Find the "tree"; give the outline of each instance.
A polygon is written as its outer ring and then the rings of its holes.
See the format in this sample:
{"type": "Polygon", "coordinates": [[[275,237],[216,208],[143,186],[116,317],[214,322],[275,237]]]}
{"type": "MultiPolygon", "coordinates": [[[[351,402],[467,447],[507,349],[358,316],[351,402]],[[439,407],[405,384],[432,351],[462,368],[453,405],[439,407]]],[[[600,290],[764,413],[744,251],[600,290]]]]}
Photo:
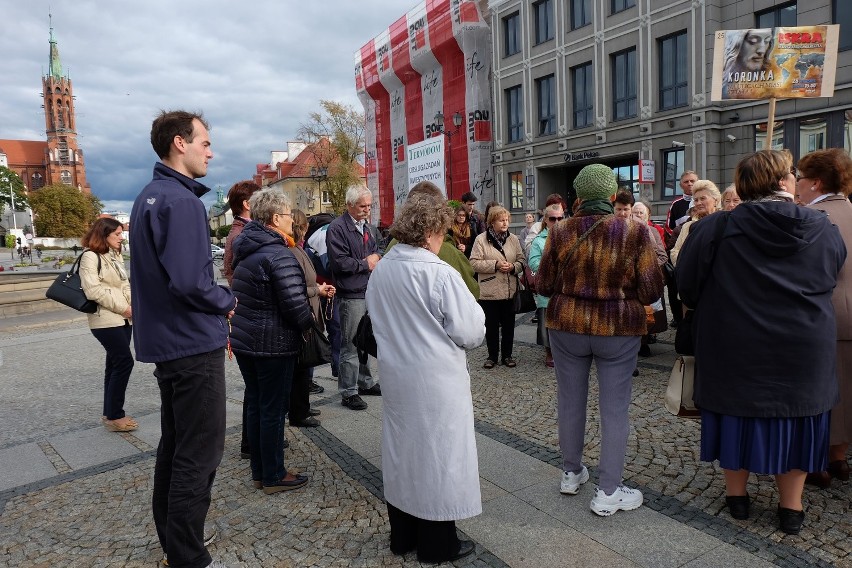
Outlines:
{"type": "Polygon", "coordinates": [[[96,196],[84,193],[73,187],[62,184],[54,184],[43,187],[31,195],[30,200],[37,232],[40,235],[64,238],[71,238],[82,237],[101,212],[102,204],[96,196]]]}
{"type": "Polygon", "coordinates": [[[223,239],[227,238],[231,228],[231,225],[223,225],[218,228],[215,236],[219,238],[220,240],[223,239]]]}
{"type": "Polygon", "coordinates": [[[331,204],[336,215],[342,213],[345,207],[345,193],[348,188],[359,181],[359,160],[364,154],[365,122],[363,113],[356,110],[351,106],[328,100],[320,100],[321,111],[310,113],[308,121],[300,125],[297,135],[297,139],[307,144],[305,151],[312,154],[318,170],[324,170],[326,174],[318,183],[325,185],[319,189],[328,191],[331,204]]]}
{"type": "Polygon", "coordinates": [[[14,209],[17,211],[25,211],[29,206],[25,185],[17,173],[6,167],[0,165],[0,210],[4,205],[11,208],[11,200],[9,191],[10,183],[14,193],[14,209]]]}

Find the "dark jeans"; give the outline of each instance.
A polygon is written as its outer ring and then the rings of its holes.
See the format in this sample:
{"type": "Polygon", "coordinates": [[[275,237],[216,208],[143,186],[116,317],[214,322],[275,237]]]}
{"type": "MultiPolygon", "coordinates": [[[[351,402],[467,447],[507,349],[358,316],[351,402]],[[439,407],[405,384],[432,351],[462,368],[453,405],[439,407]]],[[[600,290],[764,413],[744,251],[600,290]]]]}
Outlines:
{"type": "Polygon", "coordinates": [[[479,300],[485,316],[486,342],[488,353],[488,359],[497,362],[512,356],[514,332],[515,328],[515,316],[512,298],[505,300],[479,300]],[[502,327],[502,341],[500,337],[500,331],[502,327]]]}
{"type": "Polygon", "coordinates": [[[103,413],[109,420],[116,420],[125,416],[124,406],[126,389],[134,363],[134,359],[130,349],[130,343],[132,332],[132,327],[126,319],[125,325],[107,328],[91,329],[92,334],[102,345],[106,351],[106,359],[104,377],[104,390],[103,413]]]}
{"type": "Polygon", "coordinates": [[[303,421],[309,417],[310,405],[310,387],[313,375],[313,367],[309,368],[294,368],[291,391],[290,392],[289,417],[290,423],[303,421]]]}
{"type": "Polygon", "coordinates": [[[332,318],[329,320],[325,320],[325,328],[330,342],[332,359],[331,366],[334,377],[339,372],[341,341],[342,334],[341,331],[339,307],[339,301],[332,300],[322,297],[320,299],[322,316],[324,319],[327,312],[327,305],[329,301],[333,301],[332,312],[332,318]]]}
{"type": "Polygon", "coordinates": [[[264,485],[271,485],[283,479],[287,474],[282,450],[285,430],[284,417],[288,410],[295,357],[257,357],[242,355],[237,355],[236,359],[246,386],[244,404],[247,404],[247,430],[251,451],[252,480],[261,480],[264,485]]]}
{"type": "Polygon", "coordinates": [[[678,291],[675,278],[666,278],[666,283],[668,294],[669,304],[672,314],[672,319],[678,323],[682,320],[683,316],[682,304],[678,296],[678,291]]]}
{"type": "Polygon", "coordinates": [[[161,438],[157,451],[152,502],[154,519],[160,543],[172,567],[202,568],[210,564],[211,558],[203,543],[204,523],[211,499],[211,491],[217,468],[223,455],[225,431],[225,392],[224,349],[217,349],[210,352],[156,364],[154,374],[158,381],[161,397],[161,438]]]}
{"type": "Polygon", "coordinates": [[[416,549],[419,562],[439,563],[448,561],[458,553],[460,545],[454,521],[433,521],[421,519],[400,510],[387,502],[389,521],[391,530],[390,541],[390,547],[393,554],[401,555],[416,549]]]}

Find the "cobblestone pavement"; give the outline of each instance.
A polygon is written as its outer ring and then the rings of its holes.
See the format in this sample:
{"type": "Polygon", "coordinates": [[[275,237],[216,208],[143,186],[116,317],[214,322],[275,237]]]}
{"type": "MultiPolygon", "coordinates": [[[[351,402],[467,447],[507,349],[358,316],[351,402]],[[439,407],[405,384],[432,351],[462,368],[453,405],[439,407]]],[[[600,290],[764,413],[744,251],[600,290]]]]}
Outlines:
{"type": "MultiPolygon", "coordinates": [[[[153,445],[132,434],[120,435],[142,453],[75,470],[50,450],[49,436],[98,426],[102,352],[90,333],[78,324],[29,332],[0,334],[3,358],[0,379],[0,449],[36,442],[57,470],[56,476],[0,492],[0,566],[155,566],[161,555],[150,512],[153,465],[153,445]]],[[[393,557],[388,548],[388,528],[379,468],[325,429],[288,429],[287,466],[311,475],[311,483],[303,490],[269,496],[251,488],[248,462],[237,458],[239,427],[229,428],[224,459],[218,473],[208,520],[217,526],[220,534],[209,550],[228,566],[419,566],[415,556],[393,557]]],[[[720,468],[698,461],[699,424],[666,414],[661,402],[672,358],[669,331],[652,347],[655,357],[640,360],[640,376],[635,379],[625,481],[644,490],[647,507],[779,566],[852,566],[852,484],[835,482],[829,491],[805,490],[806,525],[799,537],[785,536],[775,529],[777,499],[770,477],[752,476],[748,491],[756,499],[750,521],[734,521],[723,508],[724,482],[720,468]]],[[[534,329],[526,315],[519,320],[515,352],[518,368],[481,369],[485,348],[469,353],[477,433],[556,467],[562,462],[557,444],[554,372],[544,366],[541,348],[533,345],[534,329]]],[[[158,413],[158,393],[148,365],[137,364],[128,394],[128,410],[139,417],[158,413]]],[[[591,382],[585,458],[595,478],[599,447],[596,381],[591,382]]],[[[340,406],[333,379],[320,373],[317,380],[328,389],[314,401],[325,415],[340,406]]],[[[476,552],[457,566],[507,566],[500,558],[478,544],[476,552]]],[[[227,383],[230,402],[240,401],[243,387],[235,365],[228,364],[227,383]]]]}

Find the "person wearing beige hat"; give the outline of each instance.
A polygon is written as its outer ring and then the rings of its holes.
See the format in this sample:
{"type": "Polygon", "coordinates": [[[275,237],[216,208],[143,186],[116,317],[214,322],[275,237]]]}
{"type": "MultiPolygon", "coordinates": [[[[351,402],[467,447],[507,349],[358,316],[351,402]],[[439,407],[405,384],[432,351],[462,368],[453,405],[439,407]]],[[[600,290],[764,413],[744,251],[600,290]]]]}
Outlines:
{"type": "Polygon", "coordinates": [[[638,508],[643,502],[642,492],[623,486],[622,479],[629,427],[628,411],[631,399],[632,373],[636,365],[641,336],[646,333],[646,306],[662,295],[663,282],[650,236],[645,226],[618,218],[612,212],[617,183],[612,169],[600,163],[583,167],[574,182],[579,204],[576,215],[555,225],[550,231],[537,276],[537,293],[551,297],[545,314],[555,366],[557,387],[559,444],[563,455],[561,493],[575,496],[590,476],[582,460],[586,422],[586,410],[591,364],[595,361],[600,392],[601,440],[599,483],[590,505],[591,511],[602,516],[638,508]]]}

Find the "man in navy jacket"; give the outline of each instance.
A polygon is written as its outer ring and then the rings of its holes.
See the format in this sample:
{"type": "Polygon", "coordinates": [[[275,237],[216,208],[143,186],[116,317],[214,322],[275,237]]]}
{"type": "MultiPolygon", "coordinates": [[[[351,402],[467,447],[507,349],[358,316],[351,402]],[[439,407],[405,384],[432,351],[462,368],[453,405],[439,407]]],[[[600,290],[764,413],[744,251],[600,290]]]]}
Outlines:
{"type": "Polygon", "coordinates": [[[210,502],[212,484],[223,453],[225,429],[225,391],[224,358],[228,335],[228,321],[237,303],[233,293],[215,283],[206,213],[200,197],[210,189],[194,180],[207,174],[207,164],[212,155],[207,124],[200,114],[176,111],[162,113],[152,122],[151,143],[161,162],[155,163],[153,179],[136,198],[131,215],[131,278],[135,352],[138,361],[154,363],[161,396],[161,439],[157,450],[153,495],[153,514],[159,540],[171,566],[204,567],[212,562],[204,546],[204,523],[210,502]]]}
{"type": "Polygon", "coordinates": [[[326,233],[326,240],[329,263],[336,289],[335,295],[340,307],[341,345],[338,378],[338,389],[342,397],[342,405],[354,410],[364,410],[368,407],[359,395],[381,395],[381,391],[367,364],[360,364],[356,348],[352,343],[359,323],[366,310],[365,293],[370,275],[381,257],[378,251],[375,229],[367,221],[371,212],[372,198],[370,190],[362,186],[355,186],[347,189],[346,200],[347,211],[330,223],[326,233]]]}

